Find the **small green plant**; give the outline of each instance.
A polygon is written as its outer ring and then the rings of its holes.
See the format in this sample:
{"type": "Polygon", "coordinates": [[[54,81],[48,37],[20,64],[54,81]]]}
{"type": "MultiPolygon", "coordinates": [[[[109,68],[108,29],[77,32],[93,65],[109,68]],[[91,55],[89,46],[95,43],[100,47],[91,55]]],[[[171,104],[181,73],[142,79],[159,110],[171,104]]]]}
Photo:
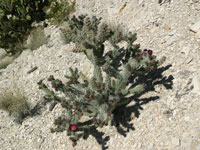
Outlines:
{"type": "Polygon", "coordinates": [[[70,138],[74,146],[76,145],[78,140],[82,137],[87,137],[92,126],[101,127],[108,124],[113,118],[113,111],[117,109],[121,106],[129,103],[133,100],[131,96],[139,94],[145,91],[146,84],[141,81],[138,81],[138,77],[156,70],[165,59],[163,57],[159,62],[154,55],[152,50],[141,50],[138,44],[134,45],[133,43],[136,39],[136,34],[131,33],[124,35],[118,31],[113,31],[105,24],[100,24],[100,20],[95,17],[90,18],[82,15],[77,18],[75,16],[70,20],[68,20],[70,26],[70,30],[63,32],[65,33],[67,42],[73,41],[80,50],[80,51],[84,52],[93,65],[93,75],[90,79],[77,69],[70,68],[71,75],[65,75],[69,82],[65,83],[51,75],[48,79],[51,83],[51,85],[54,90],[49,89],[42,79],[38,82],[39,88],[43,90],[46,94],[44,97],[43,105],[51,101],[50,110],[52,110],[58,102],[64,110],[62,115],[55,119],[54,123],[56,127],[51,129],[51,132],[56,132],[67,131],[67,134],[70,138]],[[107,39],[115,48],[104,55],[104,43],[107,39]],[[128,46],[124,49],[120,49],[117,44],[121,41],[126,41],[128,46]],[[86,116],[94,122],[91,124],[87,124],[80,119],[84,116],[86,116]],[[64,97],[58,96],[57,92],[61,92],[64,93],[64,97]],[[103,76],[103,71],[107,75],[103,76]]]}
{"type": "Polygon", "coordinates": [[[15,119],[14,121],[17,123],[22,123],[23,120],[26,115],[30,114],[30,107],[27,101],[25,96],[23,96],[23,95],[19,89],[15,82],[14,82],[12,90],[11,88],[1,88],[0,101],[0,109],[1,109],[9,113],[9,115],[13,116],[15,119]]]}
{"type": "Polygon", "coordinates": [[[68,1],[70,0],[61,0],[57,1],[53,0],[50,0],[50,5],[45,7],[43,10],[46,12],[46,17],[50,22],[55,24],[59,24],[63,22],[65,20],[66,16],[69,16],[73,11],[74,13],[75,7],[76,0],[75,0],[71,2],[68,1]]]}
{"type": "Polygon", "coordinates": [[[45,14],[43,10],[45,6],[49,5],[49,1],[47,0],[34,0],[36,1],[28,0],[4,0],[0,1],[0,47],[5,49],[7,53],[11,54],[12,55],[16,53],[22,49],[24,40],[26,40],[27,37],[31,28],[31,26],[32,22],[37,21],[35,22],[41,21],[45,19],[45,14]]]}

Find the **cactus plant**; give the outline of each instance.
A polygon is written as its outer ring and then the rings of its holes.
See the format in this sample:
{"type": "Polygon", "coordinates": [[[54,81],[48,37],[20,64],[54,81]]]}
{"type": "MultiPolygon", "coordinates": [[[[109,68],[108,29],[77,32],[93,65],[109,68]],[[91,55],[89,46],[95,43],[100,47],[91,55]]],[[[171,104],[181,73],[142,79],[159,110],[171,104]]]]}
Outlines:
{"type": "Polygon", "coordinates": [[[59,103],[64,110],[63,114],[59,117],[55,119],[54,124],[57,128],[51,129],[51,132],[56,132],[67,131],[67,134],[75,146],[80,138],[88,135],[91,127],[94,125],[97,127],[102,127],[110,122],[113,116],[113,111],[117,109],[119,106],[127,104],[133,100],[129,97],[132,95],[138,94],[145,91],[146,84],[142,83],[135,85],[134,79],[131,83],[130,78],[139,76],[155,70],[164,60],[158,61],[154,55],[152,50],[141,50],[139,44],[133,45],[133,43],[136,39],[136,34],[131,33],[124,35],[116,31],[111,30],[106,24],[99,25],[100,20],[95,17],[90,18],[82,15],[77,18],[74,16],[69,22],[71,30],[65,32],[67,41],[75,42],[76,46],[84,52],[93,65],[93,75],[90,79],[76,68],[74,69],[70,68],[71,75],[65,75],[69,82],[64,83],[58,79],[55,79],[53,75],[49,76],[48,80],[51,84],[54,90],[50,90],[42,80],[38,81],[39,88],[43,90],[46,94],[44,97],[43,105],[51,101],[50,109],[52,110],[55,105],[59,103]],[[103,43],[108,39],[115,48],[104,55],[104,47],[103,43]],[[117,43],[122,40],[127,41],[127,49],[119,49],[117,43]],[[81,121],[82,116],[87,116],[92,120],[93,124],[88,125],[81,121]],[[59,92],[63,92],[65,96],[61,97],[56,93],[59,92]],[[102,76],[103,72],[105,72],[107,76],[102,76]]]}

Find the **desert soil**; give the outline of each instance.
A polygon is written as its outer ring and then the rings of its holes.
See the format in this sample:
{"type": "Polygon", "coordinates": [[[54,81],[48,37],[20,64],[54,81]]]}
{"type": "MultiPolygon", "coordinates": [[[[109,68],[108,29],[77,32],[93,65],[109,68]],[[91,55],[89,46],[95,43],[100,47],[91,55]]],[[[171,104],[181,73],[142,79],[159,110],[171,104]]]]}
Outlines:
{"type": "MultiPolygon", "coordinates": [[[[123,119],[126,124],[117,127],[108,125],[99,130],[99,133],[96,132],[86,140],[80,140],[75,150],[99,150],[103,149],[112,150],[200,150],[200,0],[163,0],[161,4],[156,0],[77,0],[75,15],[86,13],[92,16],[102,17],[105,22],[122,26],[125,32],[131,31],[137,33],[138,40],[135,42],[140,44],[142,48],[152,49],[154,54],[159,58],[166,56],[166,61],[161,67],[163,71],[161,80],[155,85],[155,89],[144,94],[138,98],[138,103],[127,106],[127,108],[120,112],[121,118],[130,118],[130,121],[123,119]],[[122,130],[127,131],[122,135],[122,130]]],[[[11,78],[13,75],[20,88],[24,93],[33,108],[42,98],[44,93],[38,89],[37,82],[41,79],[46,78],[50,75],[54,75],[57,78],[66,81],[64,75],[68,73],[68,67],[77,67],[86,74],[90,75],[92,70],[90,63],[82,53],[73,53],[74,45],[65,43],[60,27],[52,26],[48,26],[45,30],[46,35],[50,36],[47,43],[34,51],[26,50],[11,64],[5,69],[0,69],[0,88],[12,86],[11,78]],[[39,68],[33,72],[29,74],[26,73],[35,66],[39,68]]],[[[0,150],[74,150],[65,132],[50,134],[50,129],[53,125],[54,118],[60,115],[60,107],[58,106],[51,112],[48,111],[48,106],[41,110],[41,114],[26,118],[21,125],[15,123],[11,117],[4,111],[0,110],[0,150]]],[[[109,49],[109,43],[106,48],[109,49]]]]}

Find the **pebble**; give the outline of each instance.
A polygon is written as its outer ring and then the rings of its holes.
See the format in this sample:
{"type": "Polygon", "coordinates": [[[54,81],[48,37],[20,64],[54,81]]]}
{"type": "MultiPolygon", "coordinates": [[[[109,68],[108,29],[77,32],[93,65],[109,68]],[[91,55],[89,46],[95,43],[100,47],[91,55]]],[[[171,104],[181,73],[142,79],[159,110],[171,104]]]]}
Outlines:
{"type": "Polygon", "coordinates": [[[190,30],[196,33],[200,30],[200,21],[197,22],[190,26],[190,30]]]}
{"type": "MultiPolygon", "coordinates": [[[[125,149],[123,150],[136,149],[150,149],[199,149],[199,137],[195,135],[197,131],[193,128],[198,127],[198,131],[200,122],[199,108],[200,104],[199,97],[199,74],[192,74],[191,69],[196,73],[199,69],[196,67],[200,62],[198,51],[199,47],[197,37],[192,35],[188,29],[188,25],[192,22],[197,22],[190,28],[198,35],[198,20],[195,19],[200,17],[199,12],[187,6],[189,0],[177,1],[173,1],[159,5],[157,1],[149,1],[145,0],[133,1],[110,0],[107,2],[87,0],[82,1],[77,1],[77,8],[75,14],[88,13],[91,15],[97,14],[109,22],[117,25],[121,25],[127,31],[133,31],[137,33],[137,43],[140,43],[141,48],[152,48],[159,58],[164,55],[168,57],[162,67],[162,78],[155,82],[159,87],[154,93],[148,92],[143,95],[144,99],[138,98],[141,102],[140,108],[134,108],[131,113],[139,118],[135,117],[128,122],[133,126],[134,130],[129,130],[126,137],[119,134],[114,125],[112,130],[106,127],[101,129],[104,134],[110,138],[107,142],[107,150],[125,149]],[[185,89],[188,85],[188,79],[191,79],[193,87],[192,91],[185,89]],[[183,71],[183,75],[179,76],[179,71],[183,71]],[[113,15],[121,9],[121,13],[113,15]],[[177,90],[179,98],[175,98],[177,90]],[[184,70],[190,70],[186,75],[184,70]],[[198,46],[194,51],[194,45],[198,46]],[[187,64],[190,59],[192,63],[187,64]],[[153,97],[158,97],[155,101],[153,97]],[[170,83],[173,87],[169,88],[170,83]]],[[[38,88],[37,84],[38,80],[45,78],[53,73],[58,79],[63,78],[69,67],[78,67],[84,74],[91,75],[92,69],[91,64],[82,53],[73,54],[73,47],[65,43],[59,28],[54,26],[45,27],[45,33],[49,38],[47,44],[29,54],[26,52],[24,53],[5,69],[1,70],[2,74],[0,77],[0,87],[9,86],[10,76],[15,73],[29,100],[33,105],[41,100],[43,93],[38,88]],[[38,69],[28,75],[24,73],[37,65],[38,69]]],[[[4,139],[0,141],[1,149],[23,149],[47,150],[50,149],[73,149],[70,140],[66,137],[66,133],[61,133],[51,134],[49,130],[52,127],[54,118],[61,114],[58,106],[53,112],[49,112],[46,107],[41,114],[33,117],[28,117],[23,123],[30,126],[23,126],[19,128],[13,123],[11,118],[5,113],[0,112],[0,136],[4,139]],[[41,139],[38,135],[42,135],[41,139]]],[[[101,149],[101,146],[92,135],[86,140],[79,141],[76,150],[90,149],[95,150],[101,149]]],[[[109,45],[105,48],[112,49],[109,45]]],[[[121,126],[126,125],[126,123],[119,125],[121,126]]],[[[99,136],[97,139],[101,140],[99,136]]]]}
{"type": "Polygon", "coordinates": [[[198,94],[200,94],[200,78],[199,74],[196,74],[196,76],[194,76],[192,81],[193,85],[193,89],[192,92],[198,94]]]}
{"type": "Polygon", "coordinates": [[[190,48],[188,47],[183,47],[181,50],[181,52],[185,54],[185,56],[189,56],[188,55],[190,51],[190,48]]]}
{"type": "Polygon", "coordinates": [[[176,30],[173,30],[169,32],[169,36],[172,36],[176,34],[176,30]]]}
{"type": "Polygon", "coordinates": [[[180,144],[180,139],[176,137],[173,137],[171,140],[172,144],[175,146],[179,146],[180,144]]]}

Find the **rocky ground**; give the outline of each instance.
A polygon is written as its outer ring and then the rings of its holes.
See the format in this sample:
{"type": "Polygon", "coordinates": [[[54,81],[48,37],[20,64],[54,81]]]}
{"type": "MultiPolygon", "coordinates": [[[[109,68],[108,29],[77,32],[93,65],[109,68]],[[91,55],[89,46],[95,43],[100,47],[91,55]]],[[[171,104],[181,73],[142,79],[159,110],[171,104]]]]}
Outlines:
{"type": "MultiPolygon", "coordinates": [[[[128,116],[132,119],[126,122],[132,126],[127,132],[125,137],[120,131],[120,127],[108,126],[98,130],[105,134],[95,133],[86,140],[80,140],[75,150],[98,150],[102,149],[115,150],[196,150],[200,150],[200,0],[183,0],[179,1],[171,0],[164,0],[159,4],[158,0],[77,0],[76,10],[75,15],[85,13],[102,17],[105,22],[122,26],[126,32],[136,32],[138,36],[136,43],[140,43],[142,48],[152,49],[158,58],[164,56],[168,57],[163,65],[163,81],[155,86],[155,90],[146,93],[139,98],[140,101],[138,105],[129,105],[126,111],[119,113],[122,117],[128,116]]],[[[38,87],[37,82],[41,79],[46,78],[52,74],[57,78],[65,80],[64,76],[68,71],[68,67],[77,67],[85,73],[89,75],[91,72],[91,65],[82,53],[74,53],[71,51],[75,48],[73,44],[65,44],[64,39],[59,27],[50,26],[45,29],[45,34],[50,36],[49,42],[34,51],[26,50],[11,64],[5,69],[0,70],[0,87],[11,87],[11,76],[13,76],[33,107],[42,99],[43,93],[38,87]],[[26,73],[35,66],[39,68],[33,72],[29,74],[26,73]]],[[[41,114],[26,118],[21,125],[16,124],[5,111],[0,111],[0,149],[5,150],[56,150],[73,149],[69,140],[66,136],[66,132],[51,134],[50,129],[53,125],[54,117],[59,116],[60,108],[58,105],[51,113],[47,109],[43,109],[41,114]]],[[[121,129],[126,129],[122,125],[121,129]]]]}

